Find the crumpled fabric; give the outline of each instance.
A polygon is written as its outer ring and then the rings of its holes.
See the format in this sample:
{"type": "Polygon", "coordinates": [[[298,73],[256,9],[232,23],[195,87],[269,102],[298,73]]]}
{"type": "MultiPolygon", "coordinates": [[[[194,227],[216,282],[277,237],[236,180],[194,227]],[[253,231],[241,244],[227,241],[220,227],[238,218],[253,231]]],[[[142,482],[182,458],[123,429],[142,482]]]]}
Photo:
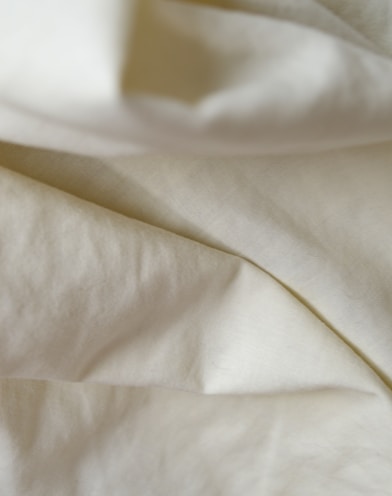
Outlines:
{"type": "Polygon", "coordinates": [[[2,0],[0,22],[0,108],[4,117],[0,125],[0,137],[9,141],[88,154],[117,154],[147,151],[227,155],[238,154],[245,155],[315,151],[390,141],[392,134],[391,0],[360,1],[264,0],[159,1],[153,0],[69,0],[65,6],[62,0],[42,0],[32,3],[21,0],[2,0]]]}
{"type": "Polygon", "coordinates": [[[0,496],[162,495],[211,496],[389,495],[392,485],[392,251],[392,61],[392,2],[281,0],[149,1],[92,0],[25,2],[0,0],[0,382],[0,496]]]}

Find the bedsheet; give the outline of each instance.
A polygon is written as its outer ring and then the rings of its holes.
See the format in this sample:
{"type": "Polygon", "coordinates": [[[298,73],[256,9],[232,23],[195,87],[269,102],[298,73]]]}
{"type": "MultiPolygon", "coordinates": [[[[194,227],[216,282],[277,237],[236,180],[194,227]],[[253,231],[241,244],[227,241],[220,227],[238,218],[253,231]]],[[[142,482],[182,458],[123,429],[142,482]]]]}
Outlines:
{"type": "Polygon", "coordinates": [[[0,0],[0,466],[0,496],[166,495],[207,496],[392,495],[392,121],[391,2],[387,1],[173,1],[41,1],[34,3],[0,0]]]}

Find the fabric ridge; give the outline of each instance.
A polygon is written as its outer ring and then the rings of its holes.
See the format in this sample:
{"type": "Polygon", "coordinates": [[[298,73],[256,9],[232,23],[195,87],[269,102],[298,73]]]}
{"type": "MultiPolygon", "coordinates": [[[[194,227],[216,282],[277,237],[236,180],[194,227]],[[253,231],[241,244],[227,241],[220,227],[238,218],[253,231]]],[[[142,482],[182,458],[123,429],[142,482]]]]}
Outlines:
{"type": "MultiPolygon", "coordinates": [[[[0,129],[0,137],[10,141],[39,146],[47,146],[82,153],[116,154],[147,150],[194,153],[233,154],[289,153],[384,142],[391,139],[392,71],[390,56],[377,44],[316,2],[300,2],[294,7],[292,2],[191,2],[152,0],[134,1],[124,0],[74,1],[64,10],[60,0],[27,6],[23,0],[17,0],[8,8],[8,0],[3,1],[0,85],[2,110],[7,116],[0,129]],[[64,50],[65,40],[70,40],[70,49],[64,50]],[[24,30],[17,27],[25,18],[24,30]],[[28,52],[25,43],[33,43],[28,52]],[[12,58],[6,55],[12,46],[12,58]]],[[[383,14],[390,16],[390,2],[377,1],[376,20],[383,14]]]]}
{"type": "Polygon", "coordinates": [[[41,1],[0,0],[0,496],[177,496],[330,496],[387,496],[392,492],[392,251],[392,4],[390,0],[115,0],[41,1]]]}

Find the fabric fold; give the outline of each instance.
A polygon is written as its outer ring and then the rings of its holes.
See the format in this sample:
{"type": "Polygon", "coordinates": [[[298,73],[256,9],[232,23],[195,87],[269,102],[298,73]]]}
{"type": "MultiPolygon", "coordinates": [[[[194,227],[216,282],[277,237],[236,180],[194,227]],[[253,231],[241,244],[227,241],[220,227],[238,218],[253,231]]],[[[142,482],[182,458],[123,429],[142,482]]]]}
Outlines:
{"type": "Polygon", "coordinates": [[[156,385],[209,393],[273,393],[320,388],[346,388],[371,392],[383,389],[381,382],[356,353],[292,294],[269,275],[242,259],[109,211],[2,168],[1,195],[4,207],[1,212],[1,366],[1,376],[53,380],[86,381],[139,386],[156,385]]]}
{"type": "Polygon", "coordinates": [[[239,2],[231,2],[237,9],[219,8],[219,3],[165,1],[161,0],[74,2],[75,16],[70,8],[59,21],[60,2],[44,2],[28,7],[21,40],[13,36],[21,21],[19,0],[2,16],[1,37],[0,103],[7,119],[0,127],[0,138],[10,141],[89,154],[103,153],[110,154],[133,153],[145,150],[213,154],[218,155],[308,152],[389,141],[392,137],[392,60],[373,44],[358,35],[329,11],[314,2],[293,12],[289,7],[274,8],[268,1],[252,9],[239,2]],[[310,22],[309,9],[318,13],[314,25],[310,22]],[[37,129],[31,131],[31,119],[37,129]],[[65,39],[70,45],[64,50],[65,39]]]}

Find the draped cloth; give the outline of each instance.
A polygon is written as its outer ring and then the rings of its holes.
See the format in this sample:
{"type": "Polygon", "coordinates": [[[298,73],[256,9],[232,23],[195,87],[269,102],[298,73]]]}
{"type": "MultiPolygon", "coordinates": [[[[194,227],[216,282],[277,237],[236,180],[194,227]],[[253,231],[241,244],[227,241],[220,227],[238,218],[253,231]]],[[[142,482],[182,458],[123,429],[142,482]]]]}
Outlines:
{"type": "Polygon", "coordinates": [[[392,2],[388,0],[297,0],[170,0],[40,0],[36,2],[0,0],[0,496],[166,495],[211,496],[389,495],[392,487],[392,2]]]}

